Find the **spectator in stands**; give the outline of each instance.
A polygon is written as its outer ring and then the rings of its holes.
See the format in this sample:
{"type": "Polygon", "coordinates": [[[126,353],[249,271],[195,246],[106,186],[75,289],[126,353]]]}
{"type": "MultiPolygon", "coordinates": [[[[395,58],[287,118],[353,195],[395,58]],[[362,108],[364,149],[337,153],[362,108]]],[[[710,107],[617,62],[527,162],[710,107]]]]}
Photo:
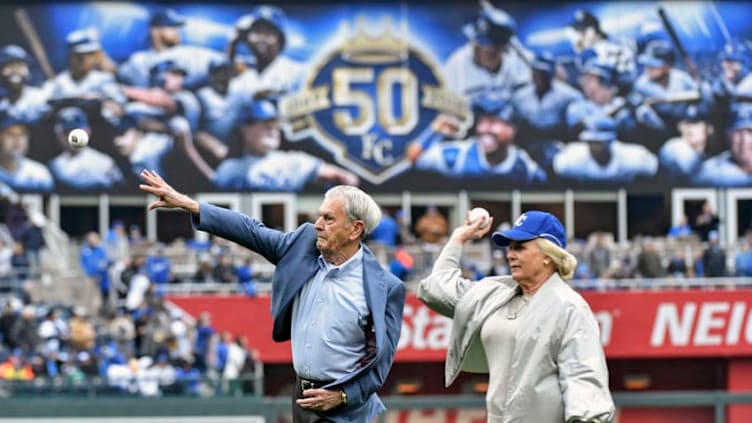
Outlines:
{"type": "Polygon", "coordinates": [[[416,222],[415,230],[419,238],[423,243],[435,245],[443,241],[443,240],[449,233],[448,221],[439,211],[435,205],[427,205],[425,212],[416,222]]]}
{"type": "Polygon", "coordinates": [[[647,278],[657,278],[665,276],[665,271],[661,258],[654,240],[650,238],[646,238],[642,243],[641,250],[637,257],[637,271],[640,277],[647,278]]]}
{"type": "Polygon", "coordinates": [[[70,345],[73,352],[84,351],[90,351],[95,347],[96,332],[93,323],[89,319],[86,310],[82,307],[78,306],[73,308],[73,314],[70,319],[69,323],[70,335],[70,345]]]}
{"type": "Polygon", "coordinates": [[[10,205],[7,210],[5,216],[5,223],[9,230],[13,239],[16,240],[20,240],[23,228],[28,218],[28,214],[25,207],[22,203],[18,202],[10,205]]]}
{"type": "Polygon", "coordinates": [[[230,347],[234,342],[232,333],[228,331],[224,331],[216,337],[219,338],[213,343],[214,347],[212,355],[214,359],[214,371],[210,374],[221,377],[223,373],[226,365],[230,347]]]}
{"type": "Polygon", "coordinates": [[[679,248],[674,249],[674,254],[669,261],[667,268],[667,272],[669,276],[679,279],[684,278],[688,276],[688,269],[687,267],[683,249],[679,248]]]}
{"type": "Polygon", "coordinates": [[[133,355],[135,351],[134,340],[136,335],[134,322],[130,314],[126,313],[121,309],[119,309],[113,313],[113,317],[108,326],[108,333],[114,343],[117,353],[125,357],[129,357],[133,355]]]}
{"type": "Polygon", "coordinates": [[[416,243],[416,239],[415,235],[411,229],[409,222],[405,218],[405,214],[402,209],[398,209],[394,214],[394,218],[397,223],[399,227],[399,244],[404,245],[413,245],[416,243]]]}
{"type": "Polygon", "coordinates": [[[170,310],[171,323],[170,321],[171,348],[169,352],[171,360],[174,362],[180,359],[192,359],[191,339],[189,337],[189,327],[180,309],[174,308],[170,310]]]}
{"type": "Polygon", "coordinates": [[[249,394],[262,395],[264,391],[260,391],[256,385],[256,379],[260,376],[258,372],[262,372],[263,364],[260,358],[260,352],[256,349],[249,348],[246,336],[244,336],[240,338],[241,345],[247,353],[247,358],[241,371],[242,387],[242,392],[245,394],[249,394]]]}
{"type": "Polygon", "coordinates": [[[247,350],[242,336],[238,336],[228,344],[225,365],[221,374],[223,385],[223,393],[231,395],[240,395],[242,391],[242,380],[239,380],[244,369],[249,354],[247,350]]]}
{"type": "Polygon", "coordinates": [[[710,240],[708,236],[711,231],[717,231],[719,226],[720,220],[714,212],[710,203],[706,201],[703,204],[701,213],[697,217],[693,226],[693,230],[697,233],[701,241],[705,242],[710,240]]]}
{"type": "Polygon", "coordinates": [[[41,268],[41,251],[46,244],[43,232],[44,221],[44,217],[38,213],[31,215],[29,219],[24,225],[21,234],[21,239],[29,261],[31,271],[33,275],[37,275],[41,268]]]}
{"type": "Polygon", "coordinates": [[[4,239],[0,239],[0,292],[9,292],[12,285],[11,284],[13,280],[13,271],[12,264],[13,248],[7,244],[4,239]]]}
{"type": "Polygon", "coordinates": [[[215,333],[215,330],[211,323],[211,315],[205,311],[200,314],[195,331],[193,347],[193,355],[195,367],[200,371],[203,372],[207,369],[207,359],[211,340],[215,333]]]}
{"type": "Polygon", "coordinates": [[[148,364],[148,361],[143,361],[142,368],[139,377],[139,385],[141,394],[145,396],[156,396],[161,395],[162,390],[174,384],[176,380],[176,372],[174,368],[170,363],[166,354],[159,354],[153,364],[148,364]]]}
{"type": "Polygon", "coordinates": [[[392,217],[386,209],[382,207],[382,216],[380,222],[374,229],[369,236],[370,240],[388,247],[394,247],[399,243],[400,227],[396,220],[392,217]]]}
{"type": "Polygon", "coordinates": [[[498,276],[509,275],[510,271],[509,265],[503,250],[499,249],[492,249],[492,260],[493,258],[492,266],[489,272],[488,276],[498,276]]]}
{"type": "Polygon", "coordinates": [[[749,241],[745,238],[741,238],[739,242],[739,249],[736,253],[735,260],[735,275],[741,277],[747,277],[752,276],[752,250],[750,247],[749,241]]]}
{"type": "Polygon", "coordinates": [[[128,237],[125,230],[125,225],[123,221],[119,220],[115,220],[108,231],[106,237],[106,243],[108,254],[113,260],[120,260],[128,256],[129,252],[129,246],[128,237]]]}
{"type": "Polygon", "coordinates": [[[424,214],[418,218],[415,227],[415,231],[422,244],[424,253],[423,258],[423,268],[430,268],[441,247],[440,244],[448,234],[449,230],[448,221],[440,212],[436,206],[431,204],[427,206],[424,214]]]}
{"type": "Polygon", "coordinates": [[[145,242],[145,239],[142,234],[141,228],[137,224],[133,224],[129,226],[128,233],[128,239],[131,247],[136,246],[134,245],[139,245],[145,242]]]}
{"type": "Polygon", "coordinates": [[[110,305],[110,288],[109,269],[110,261],[106,250],[102,244],[99,234],[95,232],[89,232],[86,237],[86,244],[81,247],[80,254],[80,262],[89,284],[93,284],[99,288],[102,309],[107,309],[110,305]]]}
{"type": "Polygon", "coordinates": [[[0,380],[23,381],[29,381],[33,380],[35,376],[31,366],[25,358],[22,350],[15,349],[5,362],[0,363],[0,380]]]}
{"type": "Polygon", "coordinates": [[[125,276],[121,275],[121,277],[129,277],[127,282],[128,290],[125,300],[125,306],[128,311],[134,311],[140,307],[145,301],[151,282],[145,273],[144,269],[145,257],[139,253],[133,256],[131,265],[129,267],[128,272],[125,276]]]}
{"type": "Polygon", "coordinates": [[[145,266],[146,275],[152,283],[156,284],[157,292],[158,295],[163,295],[165,286],[171,281],[172,277],[171,263],[169,258],[164,255],[164,245],[158,244],[154,250],[154,254],[146,257],[145,266]]]}
{"type": "Polygon", "coordinates": [[[15,282],[14,290],[18,290],[21,285],[29,278],[30,262],[23,243],[20,241],[15,241],[13,248],[13,253],[11,257],[11,265],[15,282]]]}
{"type": "Polygon", "coordinates": [[[179,387],[178,389],[180,393],[199,396],[201,383],[201,372],[195,367],[193,365],[191,359],[179,359],[175,371],[175,382],[179,387]]]}
{"type": "Polygon", "coordinates": [[[17,318],[17,314],[12,302],[9,300],[5,302],[2,315],[0,315],[0,347],[4,346],[8,348],[13,348],[12,329],[17,318]]]}
{"type": "Polygon", "coordinates": [[[41,352],[44,356],[55,360],[67,345],[70,338],[69,330],[67,322],[61,318],[60,310],[56,308],[51,308],[47,313],[44,320],[40,324],[38,330],[38,335],[41,342],[41,352]]]}
{"type": "Polygon", "coordinates": [[[602,232],[597,232],[595,235],[595,241],[588,255],[589,272],[595,277],[600,278],[606,277],[611,265],[611,249],[609,243],[609,234],[602,232]]]}
{"type": "Polygon", "coordinates": [[[254,275],[253,264],[253,260],[251,256],[248,256],[243,259],[242,263],[236,266],[235,271],[235,277],[237,278],[237,282],[241,285],[247,296],[254,297],[257,295],[257,290],[256,283],[253,279],[254,275]]]}
{"type": "Polygon", "coordinates": [[[671,238],[683,238],[692,235],[692,229],[688,223],[687,215],[682,215],[679,220],[676,224],[671,226],[668,232],[667,236],[671,238]]]}
{"type": "Polygon", "coordinates": [[[233,258],[231,254],[225,254],[220,256],[218,261],[215,265],[212,271],[212,276],[215,282],[224,283],[233,283],[237,281],[236,272],[235,267],[233,263],[233,258]]]}
{"type": "Polygon", "coordinates": [[[209,255],[202,254],[199,258],[197,269],[191,280],[195,283],[211,283],[215,282],[214,277],[213,271],[214,269],[209,255]]]}
{"type": "Polygon", "coordinates": [[[389,263],[389,268],[392,274],[393,274],[405,282],[412,272],[414,265],[414,257],[402,246],[398,246],[394,251],[394,256],[389,263]]]}
{"type": "Polygon", "coordinates": [[[462,278],[458,266],[464,243],[482,237],[490,231],[491,223],[481,228],[482,221],[470,222],[466,217],[465,224],[455,229],[435,264],[430,275],[419,283],[418,297],[438,313],[454,319],[446,365],[446,385],[452,384],[462,370],[489,373],[487,400],[488,421],[569,422],[580,421],[604,423],[612,420],[615,410],[608,386],[608,372],[599,334],[598,323],[583,298],[566,283],[574,274],[577,259],[565,250],[567,242],[563,225],[554,215],[539,211],[528,211],[519,216],[510,230],[493,233],[493,241],[501,246],[509,246],[507,255],[512,271],[510,276],[487,278],[477,282],[462,278]]]}
{"type": "Polygon", "coordinates": [[[39,343],[38,326],[35,320],[35,306],[27,305],[22,308],[20,317],[15,319],[10,331],[8,344],[11,349],[18,349],[26,356],[30,355],[36,348],[39,343]]]}
{"type": "Polygon", "coordinates": [[[720,277],[727,276],[728,273],[726,265],[726,254],[724,250],[720,245],[719,235],[718,231],[712,230],[708,233],[708,247],[703,251],[702,260],[704,272],[704,276],[709,277],[720,277]]]}

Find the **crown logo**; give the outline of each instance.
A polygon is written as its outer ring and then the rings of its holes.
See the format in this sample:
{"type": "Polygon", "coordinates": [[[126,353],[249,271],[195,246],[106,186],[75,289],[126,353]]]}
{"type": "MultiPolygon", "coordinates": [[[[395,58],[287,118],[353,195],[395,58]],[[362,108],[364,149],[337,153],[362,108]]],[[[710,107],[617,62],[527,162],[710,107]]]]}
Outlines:
{"type": "Polygon", "coordinates": [[[406,39],[407,29],[406,24],[403,20],[400,30],[402,37],[394,35],[393,23],[391,17],[385,16],[382,20],[382,31],[377,35],[371,35],[366,30],[366,20],[364,16],[357,16],[354,34],[350,35],[349,27],[346,23],[344,32],[346,37],[342,47],[342,58],[351,62],[373,64],[387,63],[403,61],[408,58],[409,48],[406,39]]]}

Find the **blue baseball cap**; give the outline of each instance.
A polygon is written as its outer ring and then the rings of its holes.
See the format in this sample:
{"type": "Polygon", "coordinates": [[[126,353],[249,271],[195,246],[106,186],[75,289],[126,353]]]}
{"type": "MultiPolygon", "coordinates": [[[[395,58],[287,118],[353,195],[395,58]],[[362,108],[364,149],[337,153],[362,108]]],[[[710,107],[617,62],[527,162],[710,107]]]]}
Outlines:
{"type": "Polygon", "coordinates": [[[151,17],[149,24],[150,27],[174,27],[183,26],[185,23],[185,18],[172,9],[166,9],[154,13],[151,17]]]}
{"type": "Polygon", "coordinates": [[[284,48],[286,40],[284,29],[286,25],[286,18],[284,12],[278,7],[268,5],[264,5],[258,7],[252,14],[252,20],[247,30],[251,30],[254,26],[262,23],[266,23],[276,30],[280,38],[281,47],[284,48]]]}
{"type": "Polygon", "coordinates": [[[11,44],[12,45],[7,45],[0,50],[0,67],[2,67],[9,63],[19,61],[24,62],[28,62],[29,57],[27,52],[20,46],[11,44]]]}
{"type": "Polygon", "coordinates": [[[89,124],[87,116],[83,110],[77,107],[66,107],[57,112],[55,122],[55,126],[64,131],[69,131],[78,128],[86,129],[89,128],[89,124]]]}
{"type": "Polygon", "coordinates": [[[655,40],[648,43],[644,54],[639,57],[638,62],[642,65],[648,67],[660,67],[674,64],[675,56],[672,46],[666,40],[655,40]]]}
{"type": "Polygon", "coordinates": [[[513,114],[513,108],[512,104],[507,97],[499,93],[489,92],[477,96],[473,98],[471,103],[473,114],[477,116],[480,115],[491,115],[499,119],[509,122],[512,120],[513,114]]]}
{"type": "Polygon", "coordinates": [[[696,104],[690,104],[686,109],[684,116],[682,119],[682,121],[693,123],[702,122],[708,121],[710,117],[707,108],[696,104]]]}
{"type": "Polygon", "coordinates": [[[500,246],[508,246],[512,241],[521,242],[529,241],[538,238],[542,238],[550,241],[562,248],[566,248],[567,243],[564,228],[560,221],[553,215],[549,213],[541,211],[529,211],[520,215],[514,223],[511,228],[493,233],[492,238],[495,243],[500,246]]]}
{"type": "Polygon", "coordinates": [[[209,67],[209,72],[210,74],[218,70],[219,70],[232,67],[232,62],[227,58],[223,57],[221,58],[215,59],[210,62],[209,67]]]}
{"type": "Polygon", "coordinates": [[[752,53],[749,43],[741,40],[733,40],[726,44],[720,55],[721,60],[724,60],[733,62],[748,63],[749,61],[749,57],[752,53]]]}
{"type": "Polygon", "coordinates": [[[502,10],[490,7],[485,7],[473,22],[466,24],[463,28],[464,34],[470,39],[482,45],[491,45],[502,46],[506,45],[514,34],[516,29],[516,22],[509,14],[502,10]]]}
{"type": "Polygon", "coordinates": [[[547,52],[543,52],[536,55],[531,64],[531,68],[547,73],[545,74],[551,75],[554,73],[556,65],[556,59],[551,53],[547,52]]]}
{"type": "Polygon", "coordinates": [[[0,112],[0,132],[12,126],[19,125],[27,126],[25,122],[14,115],[7,112],[8,111],[0,112]]]}
{"type": "Polygon", "coordinates": [[[70,53],[89,53],[96,52],[101,50],[101,46],[98,32],[93,28],[85,28],[87,29],[77,30],[69,33],[66,39],[67,48],[70,53]]]}
{"type": "Polygon", "coordinates": [[[600,23],[593,13],[584,9],[580,9],[576,11],[572,20],[570,23],[570,26],[578,30],[583,30],[590,27],[596,28],[600,33],[600,23]]]}
{"type": "Polygon", "coordinates": [[[278,117],[277,109],[271,101],[265,100],[256,100],[249,107],[245,108],[241,121],[245,123],[250,123],[277,119],[278,117]]]}
{"type": "Polygon", "coordinates": [[[613,118],[606,116],[602,116],[594,119],[585,119],[585,128],[579,135],[579,139],[582,141],[609,142],[615,140],[617,137],[617,133],[616,124],[613,118]]]}
{"type": "Polygon", "coordinates": [[[581,74],[586,74],[598,76],[605,85],[612,85],[615,83],[617,74],[616,69],[611,65],[596,57],[590,59],[585,62],[581,70],[581,74]]]}

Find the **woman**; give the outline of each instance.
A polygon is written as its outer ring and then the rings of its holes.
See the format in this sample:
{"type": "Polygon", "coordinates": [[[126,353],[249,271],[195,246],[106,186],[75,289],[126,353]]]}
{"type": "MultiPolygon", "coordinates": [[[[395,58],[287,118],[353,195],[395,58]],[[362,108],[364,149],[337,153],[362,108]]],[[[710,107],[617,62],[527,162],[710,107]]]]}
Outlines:
{"type": "Polygon", "coordinates": [[[554,215],[539,211],[530,211],[519,216],[512,228],[494,233],[492,238],[496,244],[509,248],[507,254],[511,275],[487,277],[477,282],[462,278],[459,264],[463,245],[466,241],[483,237],[493,225],[480,219],[466,222],[454,231],[435,264],[431,274],[419,284],[418,297],[432,309],[453,319],[453,329],[445,367],[446,385],[450,385],[461,371],[490,374],[486,400],[489,423],[516,422],[555,423],[568,422],[610,422],[614,415],[614,406],[608,387],[608,375],[597,323],[587,303],[564,280],[571,279],[577,264],[576,259],[566,251],[566,237],[562,225],[554,215]]]}

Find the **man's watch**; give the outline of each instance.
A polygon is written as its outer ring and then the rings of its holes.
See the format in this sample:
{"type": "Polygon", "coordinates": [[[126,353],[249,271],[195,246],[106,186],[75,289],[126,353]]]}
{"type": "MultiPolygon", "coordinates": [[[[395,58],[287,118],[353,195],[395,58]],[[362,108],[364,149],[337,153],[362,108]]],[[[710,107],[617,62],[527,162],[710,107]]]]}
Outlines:
{"type": "Polygon", "coordinates": [[[341,391],[340,389],[341,395],[341,400],[342,404],[347,404],[347,396],[346,392],[342,389],[341,391]]]}

